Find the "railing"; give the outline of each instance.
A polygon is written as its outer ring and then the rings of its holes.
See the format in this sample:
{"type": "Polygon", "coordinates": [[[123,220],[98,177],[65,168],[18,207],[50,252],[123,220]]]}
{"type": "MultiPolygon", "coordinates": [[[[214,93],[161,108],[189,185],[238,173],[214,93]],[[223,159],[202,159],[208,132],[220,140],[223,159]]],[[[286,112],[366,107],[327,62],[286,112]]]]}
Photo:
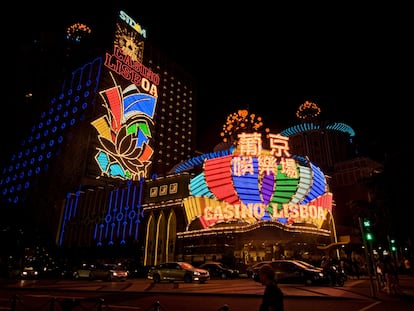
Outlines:
{"type": "MultiPolygon", "coordinates": [[[[10,311],[30,310],[43,311],[41,310],[50,311],[114,311],[118,310],[115,306],[111,306],[105,303],[105,299],[99,298],[92,302],[86,302],[73,298],[57,298],[53,297],[39,305],[25,303],[23,299],[17,295],[13,295],[6,305],[2,305],[0,309],[7,310],[9,304],[10,306],[10,311]]],[[[137,310],[150,311],[169,311],[158,301],[156,301],[146,308],[136,307],[137,310]]],[[[225,304],[216,311],[229,311],[229,305],[225,304]]],[[[128,307],[129,310],[133,310],[135,307],[128,307]]]]}

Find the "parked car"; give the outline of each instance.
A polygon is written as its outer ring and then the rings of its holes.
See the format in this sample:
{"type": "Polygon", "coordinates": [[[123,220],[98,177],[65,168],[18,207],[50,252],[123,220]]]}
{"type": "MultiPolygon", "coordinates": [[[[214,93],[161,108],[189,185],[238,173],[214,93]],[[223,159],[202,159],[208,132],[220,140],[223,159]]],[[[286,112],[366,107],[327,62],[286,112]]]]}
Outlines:
{"type": "MultiPolygon", "coordinates": [[[[276,260],[269,263],[273,268],[275,270],[277,282],[284,284],[294,284],[317,285],[328,285],[330,282],[329,276],[319,269],[314,269],[304,265],[298,261],[294,260],[276,260]]],[[[259,267],[255,269],[254,268],[252,277],[254,281],[259,282],[259,273],[260,267],[259,267]]]]}
{"type": "Polygon", "coordinates": [[[198,267],[209,271],[210,274],[210,278],[221,278],[219,279],[235,278],[239,277],[239,270],[233,269],[232,269],[226,265],[220,262],[205,262],[198,267]]]}
{"type": "Polygon", "coordinates": [[[322,271],[324,269],[320,267],[318,267],[309,263],[305,261],[295,259],[296,262],[300,263],[305,266],[311,269],[314,269],[322,271]]]}
{"type": "Polygon", "coordinates": [[[20,278],[23,279],[37,279],[39,276],[39,271],[33,266],[26,266],[21,270],[20,274],[20,278]]]}
{"type": "Polygon", "coordinates": [[[177,261],[179,262],[166,262],[150,268],[148,272],[147,278],[152,280],[156,283],[163,281],[168,281],[172,282],[177,281],[182,281],[188,283],[195,282],[204,283],[211,278],[208,270],[197,268],[187,262],[177,261]]]}
{"type": "Polygon", "coordinates": [[[259,261],[261,262],[257,262],[253,264],[252,264],[246,268],[246,273],[249,278],[252,278],[254,270],[258,269],[262,265],[267,263],[271,263],[271,261],[259,261]]]}
{"type": "Polygon", "coordinates": [[[153,266],[145,266],[139,263],[134,262],[130,262],[125,264],[125,266],[128,271],[128,277],[129,279],[134,278],[147,278],[148,273],[149,269],[153,266]]]}
{"type": "Polygon", "coordinates": [[[83,264],[81,268],[75,270],[72,276],[76,279],[80,279],[83,278],[91,280],[116,281],[125,281],[128,277],[128,271],[121,266],[114,264],[99,264],[93,265],[83,264]]]}
{"type": "Polygon", "coordinates": [[[75,267],[75,268],[73,272],[73,278],[76,279],[92,279],[91,274],[91,270],[93,269],[93,265],[83,263],[80,267],[75,267]]]}

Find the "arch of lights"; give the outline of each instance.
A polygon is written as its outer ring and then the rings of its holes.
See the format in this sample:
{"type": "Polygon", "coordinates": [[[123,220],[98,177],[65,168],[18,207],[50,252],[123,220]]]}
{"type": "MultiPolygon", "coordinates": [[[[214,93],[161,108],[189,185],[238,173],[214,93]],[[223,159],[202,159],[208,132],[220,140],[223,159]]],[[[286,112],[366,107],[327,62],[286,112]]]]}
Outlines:
{"type": "Polygon", "coordinates": [[[314,130],[326,129],[331,130],[340,131],[348,134],[352,137],[356,136],[355,135],[353,128],[348,125],[344,123],[336,122],[335,122],[323,125],[312,123],[304,123],[293,126],[286,129],[280,132],[280,135],[285,136],[289,136],[297,134],[303,132],[314,130]]]}

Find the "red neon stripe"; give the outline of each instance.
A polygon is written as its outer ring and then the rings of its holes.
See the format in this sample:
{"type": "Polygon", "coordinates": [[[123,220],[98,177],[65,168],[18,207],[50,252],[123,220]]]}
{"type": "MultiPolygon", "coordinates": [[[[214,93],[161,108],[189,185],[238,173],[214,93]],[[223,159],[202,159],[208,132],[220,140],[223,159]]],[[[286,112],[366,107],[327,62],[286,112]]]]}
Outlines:
{"type": "Polygon", "coordinates": [[[112,116],[111,125],[112,129],[116,131],[118,131],[121,126],[122,115],[123,111],[122,106],[122,100],[119,87],[115,87],[108,89],[104,92],[108,100],[110,107],[112,116]]]}
{"type": "Polygon", "coordinates": [[[211,159],[206,160],[204,166],[204,171],[206,183],[210,190],[219,200],[224,201],[230,204],[242,204],[236,192],[232,181],[231,170],[231,165],[232,155],[222,157],[211,159]]]}

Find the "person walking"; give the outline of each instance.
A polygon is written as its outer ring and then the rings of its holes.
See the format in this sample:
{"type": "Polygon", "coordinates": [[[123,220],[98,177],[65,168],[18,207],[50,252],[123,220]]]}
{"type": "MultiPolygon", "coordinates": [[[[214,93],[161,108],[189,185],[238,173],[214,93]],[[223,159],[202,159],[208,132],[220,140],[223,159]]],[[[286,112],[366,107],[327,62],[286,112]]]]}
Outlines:
{"type": "Polygon", "coordinates": [[[270,264],[266,264],[261,266],[259,272],[259,277],[261,284],[265,286],[264,295],[263,293],[262,301],[260,305],[259,311],[284,311],[284,295],[280,288],[277,284],[275,274],[275,272],[270,264]]]}
{"type": "Polygon", "coordinates": [[[409,259],[407,258],[409,257],[404,257],[403,259],[403,263],[405,271],[405,273],[410,274],[412,274],[411,263],[409,259]]]}
{"type": "Polygon", "coordinates": [[[392,259],[390,256],[386,256],[388,257],[384,257],[384,261],[383,272],[385,276],[386,284],[385,291],[390,295],[401,295],[402,291],[399,285],[399,281],[398,272],[392,259]]]}

